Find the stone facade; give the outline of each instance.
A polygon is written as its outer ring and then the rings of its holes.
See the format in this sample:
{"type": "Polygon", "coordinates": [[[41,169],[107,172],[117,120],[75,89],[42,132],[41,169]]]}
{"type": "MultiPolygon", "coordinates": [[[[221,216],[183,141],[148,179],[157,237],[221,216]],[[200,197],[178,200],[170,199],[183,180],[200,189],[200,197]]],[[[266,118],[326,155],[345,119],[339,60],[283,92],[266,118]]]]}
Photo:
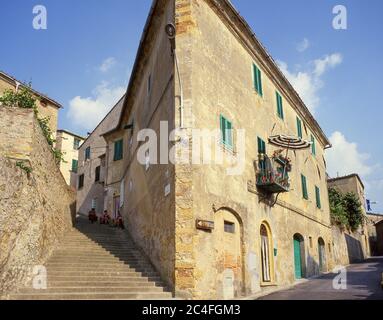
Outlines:
{"type": "Polygon", "coordinates": [[[56,140],[56,148],[63,153],[64,161],[60,161],[60,169],[68,185],[72,187],[72,188],[76,188],[77,184],[77,177],[76,162],[78,164],[78,152],[79,146],[84,142],[85,138],[79,136],[65,130],[58,130],[56,140]]]}
{"type": "Polygon", "coordinates": [[[148,20],[146,32],[136,62],[131,82],[132,88],[128,93],[124,106],[125,111],[121,116],[120,122],[114,131],[104,135],[108,145],[106,156],[107,169],[105,206],[114,216],[119,210],[124,217],[125,225],[135,242],[142,248],[153,264],[170,287],[174,286],[175,206],[174,164],[153,165],[148,168],[138,163],[137,156],[143,142],[138,142],[137,136],[141,129],[151,129],[160,137],[160,121],[167,121],[168,127],[162,132],[165,136],[174,129],[174,59],[171,53],[171,44],[165,32],[165,25],[174,21],[174,1],[158,1],[154,6],[148,20]],[[115,162],[115,144],[122,139],[123,143],[123,158],[115,162]],[[132,129],[123,129],[127,125],[133,125],[132,129]],[[135,92],[131,96],[129,92],[135,92]]]}
{"type": "MultiPolygon", "coordinates": [[[[116,196],[120,196],[119,206],[128,230],[137,244],[143,249],[177,296],[196,299],[227,299],[248,295],[294,283],[296,279],[296,260],[294,264],[294,238],[299,244],[299,277],[309,277],[331,269],[334,262],[324,154],[330,143],[311,114],[239,15],[229,1],[159,0],[153,4],[141,43],[118,125],[103,135],[108,143],[106,177],[107,184],[106,207],[112,212],[116,196]],[[159,136],[176,128],[180,129],[168,147],[172,156],[181,154],[185,149],[185,141],[190,151],[197,142],[191,136],[194,129],[220,129],[220,115],[231,119],[234,129],[246,129],[244,169],[240,175],[227,176],[226,170],[240,160],[238,154],[224,148],[220,139],[214,140],[213,147],[224,151],[225,165],[166,164],[141,164],[136,157],[142,150],[143,143],[136,140],[140,129],[150,128],[159,136]],[[310,150],[291,152],[292,168],[290,175],[291,190],[275,198],[266,198],[255,184],[258,153],[257,136],[266,141],[271,134],[297,135],[297,116],[302,120],[302,134],[305,141],[315,136],[316,152],[312,154],[310,150]],[[253,84],[253,63],[262,70],[263,96],[258,95],[253,84]],[[176,56],[172,55],[171,44],[164,30],[167,23],[175,23],[177,31],[173,44],[176,49],[176,56]],[[123,159],[114,162],[115,143],[123,138],[123,159]],[[284,120],[277,116],[276,90],[283,97],[284,120]],[[208,232],[196,228],[197,220],[206,220],[214,223],[214,228],[208,232]],[[301,174],[306,175],[308,186],[308,200],[302,196],[301,174]],[[319,188],[321,206],[317,204],[315,186],[319,188]],[[161,121],[167,121],[167,128],[160,129],[161,121]],[[262,264],[267,261],[267,274],[262,264]],[[266,259],[261,252],[267,252],[266,259]]],[[[267,143],[267,154],[271,155],[277,149],[267,143]]],[[[163,149],[158,139],[158,152],[163,149]]]]}
{"type": "Polygon", "coordinates": [[[377,248],[376,255],[381,256],[383,256],[383,221],[379,221],[375,226],[376,226],[377,242],[377,248]]]}
{"type": "Polygon", "coordinates": [[[86,216],[94,206],[98,215],[102,214],[104,207],[104,198],[105,188],[104,184],[105,180],[105,156],[107,148],[106,142],[101,135],[108,130],[108,128],[113,127],[118,120],[120,115],[122,106],[124,100],[123,98],[117,103],[89,136],[85,140],[80,147],[78,151],[78,167],[76,179],[77,197],[77,212],[86,216]],[[96,171],[99,166],[100,174],[98,181],[96,181],[96,171]],[[90,158],[86,160],[86,151],[89,147],[90,158]],[[79,187],[79,182],[81,175],[83,178],[83,186],[79,187]]]}
{"type": "Polygon", "coordinates": [[[75,195],[68,187],[57,165],[48,145],[34,116],[33,110],[4,107],[0,107],[0,216],[0,296],[4,297],[17,287],[25,285],[30,279],[34,266],[43,265],[65,232],[72,227],[72,218],[75,213],[75,195]],[[20,162],[26,168],[32,169],[30,173],[20,168],[20,162]]]}
{"type": "MultiPolygon", "coordinates": [[[[58,122],[58,116],[59,110],[62,106],[60,104],[46,96],[32,89],[32,91],[37,99],[36,101],[40,117],[44,118],[49,117],[50,119],[49,123],[54,137],[56,137],[57,126],[58,122]]],[[[2,95],[5,90],[16,90],[18,84],[19,84],[19,88],[23,86],[23,84],[12,77],[3,72],[0,72],[0,95],[2,95]]]]}
{"type": "Polygon", "coordinates": [[[367,215],[367,227],[370,246],[370,250],[371,256],[376,256],[380,254],[378,254],[377,243],[377,231],[376,224],[381,221],[383,221],[383,215],[381,214],[368,212],[367,215]]]}
{"type": "Polygon", "coordinates": [[[328,179],[328,187],[337,189],[340,192],[344,194],[351,192],[357,195],[362,205],[362,210],[365,217],[365,224],[356,231],[354,232],[350,232],[346,230],[341,230],[337,227],[333,225],[333,239],[336,252],[336,258],[335,262],[340,265],[345,265],[363,260],[370,256],[370,249],[368,225],[367,223],[368,219],[366,213],[365,204],[366,202],[364,190],[364,186],[360,178],[356,173],[343,177],[328,179]]]}

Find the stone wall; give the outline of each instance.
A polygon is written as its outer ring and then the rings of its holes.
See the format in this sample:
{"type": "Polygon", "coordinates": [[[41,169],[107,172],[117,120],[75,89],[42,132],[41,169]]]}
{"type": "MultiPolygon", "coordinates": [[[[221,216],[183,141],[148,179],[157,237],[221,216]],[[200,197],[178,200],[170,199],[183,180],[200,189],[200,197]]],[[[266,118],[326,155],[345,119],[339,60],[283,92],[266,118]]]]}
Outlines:
{"type": "Polygon", "coordinates": [[[32,110],[0,107],[0,240],[0,295],[4,296],[18,287],[24,285],[30,280],[33,267],[37,265],[43,265],[65,232],[72,227],[72,218],[75,211],[75,195],[66,184],[35,118],[32,110]],[[33,170],[30,174],[15,165],[21,161],[26,168],[27,166],[33,170]]]}
{"type": "Polygon", "coordinates": [[[106,136],[108,143],[106,160],[107,164],[107,188],[106,205],[110,213],[116,211],[116,204],[120,198],[120,211],[123,216],[126,227],[136,244],[143,250],[170,288],[174,288],[174,239],[175,235],[174,206],[175,193],[174,184],[174,165],[165,163],[159,164],[160,150],[164,151],[162,157],[167,157],[167,148],[160,148],[160,137],[167,137],[174,128],[174,57],[172,56],[171,45],[165,30],[166,24],[174,21],[174,1],[160,0],[154,9],[146,40],[143,45],[142,54],[137,65],[137,70],[135,74],[133,94],[128,94],[120,129],[106,136]],[[148,168],[137,160],[137,156],[145,143],[137,139],[140,130],[149,128],[156,133],[158,150],[158,164],[152,163],[148,168]],[[123,159],[114,162],[114,142],[123,139],[123,159]],[[124,130],[122,126],[134,123],[133,130],[124,130]],[[161,123],[166,121],[168,128],[161,130],[161,123]]]}
{"type": "MultiPolygon", "coordinates": [[[[43,99],[35,93],[36,102],[37,108],[38,106],[39,116],[42,118],[49,117],[49,127],[51,128],[54,138],[56,135],[58,120],[59,107],[50,102],[46,100],[42,101],[43,99]]],[[[7,79],[0,75],[0,95],[2,95],[4,91],[9,90],[16,91],[15,83],[7,79]]]]}

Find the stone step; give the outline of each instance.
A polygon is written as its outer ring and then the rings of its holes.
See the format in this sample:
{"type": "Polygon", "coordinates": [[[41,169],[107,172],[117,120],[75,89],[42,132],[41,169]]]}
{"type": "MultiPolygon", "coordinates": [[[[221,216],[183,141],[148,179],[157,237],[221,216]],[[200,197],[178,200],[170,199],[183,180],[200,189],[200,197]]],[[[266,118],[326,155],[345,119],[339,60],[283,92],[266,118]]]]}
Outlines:
{"type": "Polygon", "coordinates": [[[158,287],[153,285],[151,286],[147,285],[147,286],[141,285],[143,286],[137,286],[115,287],[58,287],[44,290],[28,289],[22,289],[16,294],[37,294],[42,293],[46,294],[48,293],[52,294],[63,293],[79,292],[84,293],[97,293],[108,292],[112,293],[117,292],[131,293],[148,292],[165,292],[165,289],[162,287],[158,287]]]}
{"type": "Polygon", "coordinates": [[[92,268],[87,266],[82,266],[73,267],[71,266],[67,267],[63,267],[60,265],[54,266],[50,265],[47,269],[48,274],[49,273],[79,273],[93,272],[93,273],[112,272],[116,273],[123,272],[142,272],[147,273],[154,272],[152,268],[133,268],[124,265],[120,267],[118,266],[104,267],[100,267],[96,266],[92,268]]]}
{"type": "Polygon", "coordinates": [[[150,263],[145,264],[137,263],[125,263],[121,261],[109,263],[101,262],[103,263],[95,262],[90,262],[85,264],[81,262],[76,261],[74,262],[66,262],[48,261],[48,263],[44,265],[49,269],[53,267],[74,268],[79,268],[83,267],[88,268],[122,268],[140,268],[144,269],[149,268],[153,268],[150,263]]]}
{"type": "MultiPolygon", "coordinates": [[[[116,253],[105,250],[106,251],[99,251],[95,250],[91,251],[77,251],[56,250],[52,256],[52,257],[61,256],[61,257],[72,256],[70,257],[76,256],[80,257],[84,256],[90,256],[97,257],[102,256],[100,257],[109,256],[116,256],[117,252],[116,253]]],[[[120,251],[118,255],[118,256],[129,257],[140,257],[143,256],[137,253],[126,251],[120,251]]]]}
{"type": "Polygon", "coordinates": [[[121,258],[110,256],[112,257],[90,257],[86,258],[70,257],[56,257],[49,259],[49,264],[50,262],[63,263],[70,263],[73,261],[86,264],[89,263],[101,263],[99,264],[106,263],[127,264],[134,264],[138,265],[140,264],[145,265],[149,265],[149,263],[142,258],[121,258]]]}
{"type": "Polygon", "coordinates": [[[144,293],[146,292],[138,293],[119,293],[114,293],[61,293],[53,294],[49,293],[43,294],[21,294],[13,295],[12,298],[18,300],[168,300],[172,298],[171,293],[144,293]]]}
{"type": "Polygon", "coordinates": [[[89,276],[102,278],[119,277],[126,277],[139,276],[154,277],[159,275],[155,272],[150,272],[128,271],[113,271],[115,270],[107,271],[56,271],[48,270],[48,277],[59,277],[57,276],[66,277],[80,277],[89,276]]]}
{"type": "Polygon", "coordinates": [[[120,287],[139,286],[143,285],[145,287],[149,285],[162,287],[165,286],[164,283],[159,280],[155,281],[150,280],[150,281],[146,278],[134,278],[133,280],[127,281],[115,281],[109,280],[105,281],[101,280],[95,281],[50,281],[47,287],[51,289],[59,287],[120,287]]]}
{"type": "Polygon", "coordinates": [[[105,281],[118,282],[141,281],[160,281],[160,277],[157,275],[149,277],[137,274],[136,275],[126,276],[101,276],[103,277],[91,275],[83,276],[60,276],[52,275],[48,274],[48,283],[52,282],[53,283],[64,281],[77,281],[90,282],[105,281]]]}

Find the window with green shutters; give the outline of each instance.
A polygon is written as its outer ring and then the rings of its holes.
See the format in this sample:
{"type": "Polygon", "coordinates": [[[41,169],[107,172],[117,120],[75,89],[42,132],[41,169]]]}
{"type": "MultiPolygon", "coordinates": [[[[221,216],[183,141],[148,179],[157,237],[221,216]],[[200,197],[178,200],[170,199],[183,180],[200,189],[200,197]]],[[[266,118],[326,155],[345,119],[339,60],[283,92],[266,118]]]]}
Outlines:
{"type": "Polygon", "coordinates": [[[232,127],[233,129],[232,123],[223,116],[221,114],[220,119],[220,123],[221,135],[222,143],[227,147],[231,149],[233,148],[233,136],[232,127]]]}
{"type": "Polygon", "coordinates": [[[277,92],[276,91],[277,108],[277,113],[280,119],[281,117],[282,121],[284,118],[283,103],[282,96],[277,92]]]}
{"type": "Polygon", "coordinates": [[[315,186],[316,202],[316,204],[317,208],[321,209],[321,204],[320,189],[319,187],[315,186]]]}
{"type": "Polygon", "coordinates": [[[75,173],[77,173],[78,169],[78,160],[74,160],[73,158],[72,163],[72,169],[71,171],[75,173]]]}
{"type": "Polygon", "coordinates": [[[311,141],[312,143],[311,147],[311,151],[314,156],[316,156],[316,142],[315,138],[311,133],[311,141]]]}
{"type": "Polygon", "coordinates": [[[302,122],[297,116],[297,132],[299,137],[302,138],[303,138],[302,123],[302,122]]]}
{"type": "MultiPolygon", "coordinates": [[[[266,144],[264,140],[259,137],[258,138],[258,153],[261,154],[266,154],[266,144]]],[[[261,169],[265,169],[265,160],[260,160],[259,163],[259,168],[261,169]]]]}
{"type": "Polygon", "coordinates": [[[262,80],[262,75],[260,70],[254,63],[253,65],[253,78],[254,88],[258,94],[262,97],[263,97],[262,80]]]}
{"type": "Polygon", "coordinates": [[[309,199],[308,194],[307,181],[306,177],[302,174],[301,176],[302,188],[302,192],[303,198],[307,200],[309,199]]]}
{"type": "Polygon", "coordinates": [[[117,161],[123,159],[123,139],[116,141],[114,145],[114,161],[117,161]]]}

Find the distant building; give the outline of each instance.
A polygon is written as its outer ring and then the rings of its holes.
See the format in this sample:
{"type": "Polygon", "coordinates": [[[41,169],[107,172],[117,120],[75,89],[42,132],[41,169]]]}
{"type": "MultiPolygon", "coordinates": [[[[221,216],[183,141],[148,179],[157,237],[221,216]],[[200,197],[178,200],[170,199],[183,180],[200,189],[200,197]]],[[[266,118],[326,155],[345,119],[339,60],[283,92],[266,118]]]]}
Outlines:
{"type": "Polygon", "coordinates": [[[370,248],[372,257],[373,256],[379,255],[377,245],[378,241],[377,236],[377,230],[376,226],[379,222],[383,221],[383,214],[375,213],[368,212],[367,215],[368,220],[367,222],[368,232],[370,243],[370,248]]]}
{"type": "Polygon", "coordinates": [[[366,200],[363,182],[358,174],[349,174],[351,175],[328,179],[328,187],[336,189],[343,194],[350,193],[354,193],[360,201],[362,205],[362,210],[365,217],[365,223],[356,231],[352,233],[346,231],[343,233],[338,233],[336,229],[333,228],[335,233],[333,234],[337,249],[339,253],[338,262],[344,264],[360,261],[371,255],[370,248],[368,227],[366,209],[366,200]],[[345,246],[341,244],[345,242],[345,246]]]}
{"type": "Polygon", "coordinates": [[[383,220],[375,224],[376,227],[377,241],[377,248],[376,255],[379,256],[383,256],[383,220]]]}
{"type": "Polygon", "coordinates": [[[77,175],[78,161],[78,151],[85,138],[78,135],[70,132],[66,130],[58,130],[56,140],[56,148],[63,153],[64,161],[60,161],[60,169],[68,185],[73,186],[71,187],[76,188],[77,175]]]}
{"type": "Polygon", "coordinates": [[[123,96],[119,102],[115,105],[89,136],[85,140],[80,147],[79,150],[76,189],[77,187],[77,212],[81,214],[86,215],[92,208],[96,209],[97,214],[101,214],[104,209],[104,195],[107,191],[105,189],[105,158],[107,151],[107,143],[101,135],[106,132],[110,128],[115,126],[119,119],[124,99],[123,96]]]}
{"type": "MultiPolygon", "coordinates": [[[[57,129],[58,119],[58,113],[60,108],[62,108],[62,105],[45,95],[33,89],[31,90],[37,99],[37,103],[38,109],[40,116],[44,118],[49,116],[50,120],[49,122],[53,137],[55,138],[57,129]]],[[[26,85],[9,75],[4,72],[0,71],[0,97],[4,92],[6,90],[11,90],[15,91],[20,89],[26,85]]]]}

